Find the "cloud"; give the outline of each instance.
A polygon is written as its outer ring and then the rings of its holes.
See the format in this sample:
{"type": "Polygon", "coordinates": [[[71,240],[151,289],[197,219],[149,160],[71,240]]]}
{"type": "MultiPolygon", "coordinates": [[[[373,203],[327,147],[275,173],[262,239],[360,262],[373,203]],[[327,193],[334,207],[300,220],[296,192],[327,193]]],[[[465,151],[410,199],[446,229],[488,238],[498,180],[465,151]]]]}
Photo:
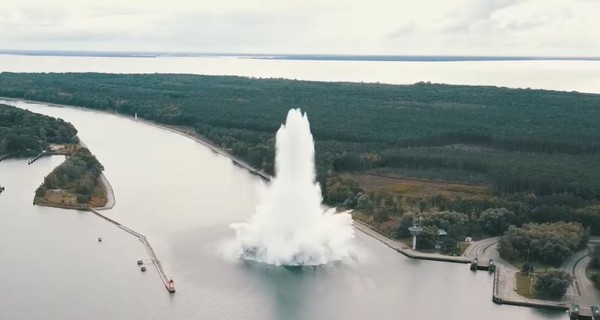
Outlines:
{"type": "Polygon", "coordinates": [[[457,9],[450,15],[446,17],[445,25],[442,29],[447,32],[468,32],[472,27],[482,23],[491,18],[496,12],[517,4],[527,1],[528,0],[469,0],[457,9]]]}
{"type": "Polygon", "coordinates": [[[388,35],[389,38],[400,38],[405,36],[408,34],[412,33],[415,29],[415,25],[414,21],[407,21],[401,25],[388,35]]]}
{"type": "Polygon", "coordinates": [[[50,42],[107,42],[129,40],[133,37],[131,34],[126,32],[112,31],[84,30],[50,30],[46,31],[42,31],[35,33],[30,33],[19,37],[19,41],[29,42],[33,41],[50,42]]]}
{"type": "Polygon", "coordinates": [[[455,0],[451,1],[429,0],[371,0],[367,2],[360,0],[222,0],[218,1],[160,0],[52,0],[52,7],[44,0],[0,1],[0,31],[0,49],[164,51],[290,53],[390,54],[535,55],[597,55],[600,50],[600,21],[596,18],[600,8],[600,0],[455,0]]]}
{"type": "Polygon", "coordinates": [[[3,20],[9,23],[38,27],[49,27],[62,24],[66,19],[68,15],[65,11],[55,7],[45,6],[25,6],[27,7],[22,7],[15,11],[11,12],[9,11],[5,12],[4,18],[3,20]]]}

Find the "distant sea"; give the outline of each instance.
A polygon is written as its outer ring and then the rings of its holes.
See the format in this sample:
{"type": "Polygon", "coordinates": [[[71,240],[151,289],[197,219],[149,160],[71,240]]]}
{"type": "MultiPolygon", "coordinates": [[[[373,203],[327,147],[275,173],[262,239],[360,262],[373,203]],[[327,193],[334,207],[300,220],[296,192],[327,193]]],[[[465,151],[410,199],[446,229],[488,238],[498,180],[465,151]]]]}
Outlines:
{"type": "Polygon", "coordinates": [[[237,53],[197,53],[175,52],[150,52],[86,51],[12,50],[0,50],[0,54],[42,56],[60,56],[83,57],[124,57],[141,58],[145,57],[149,58],[168,57],[235,57],[247,59],[301,60],[334,61],[388,61],[427,62],[476,61],[533,61],[537,60],[568,61],[600,61],[600,57],[564,57],[542,56],[469,56],[423,55],[345,55],[323,54],[259,54],[237,53]]]}
{"type": "Polygon", "coordinates": [[[418,56],[396,55],[314,55],[286,54],[280,55],[256,54],[136,52],[58,51],[40,51],[0,50],[0,72],[90,72],[113,73],[166,73],[240,76],[258,78],[279,78],[316,81],[359,82],[398,84],[410,84],[418,82],[446,83],[451,84],[500,86],[507,87],[600,93],[600,57],[536,57],[514,56],[418,56]]]}

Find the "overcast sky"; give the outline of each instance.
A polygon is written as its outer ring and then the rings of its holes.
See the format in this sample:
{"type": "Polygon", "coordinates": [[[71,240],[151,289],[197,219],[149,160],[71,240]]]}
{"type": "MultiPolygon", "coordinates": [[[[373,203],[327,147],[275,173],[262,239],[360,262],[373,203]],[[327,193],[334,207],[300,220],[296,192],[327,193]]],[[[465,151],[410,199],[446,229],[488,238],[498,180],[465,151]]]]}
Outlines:
{"type": "Polygon", "coordinates": [[[212,1],[174,0],[0,0],[0,49],[135,51],[249,53],[387,54],[410,55],[524,55],[547,56],[600,56],[600,0],[216,0],[212,1]]]}

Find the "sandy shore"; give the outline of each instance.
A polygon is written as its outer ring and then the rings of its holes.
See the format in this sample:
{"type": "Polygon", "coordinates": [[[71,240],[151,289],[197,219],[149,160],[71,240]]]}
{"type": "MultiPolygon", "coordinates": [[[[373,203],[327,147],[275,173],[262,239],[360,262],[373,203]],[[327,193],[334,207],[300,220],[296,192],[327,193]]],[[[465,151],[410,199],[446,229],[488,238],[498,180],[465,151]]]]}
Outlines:
{"type": "Polygon", "coordinates": [[[92,209],[99,210],[108,210],[113,208],[116,203],[114,192],[112,187],[110,183],[103,173],[102,173],[99,178],[100,178],[100,183],[102,183],[106,191],[107,199],[107,203],[102,207],[96,207],[92,209]]]}

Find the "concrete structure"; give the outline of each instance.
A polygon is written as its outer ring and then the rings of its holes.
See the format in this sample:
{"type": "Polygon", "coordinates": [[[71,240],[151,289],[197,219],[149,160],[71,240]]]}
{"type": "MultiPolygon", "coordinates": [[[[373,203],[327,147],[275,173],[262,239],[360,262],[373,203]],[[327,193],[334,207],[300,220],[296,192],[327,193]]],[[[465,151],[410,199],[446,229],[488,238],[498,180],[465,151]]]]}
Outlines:
{"type": "Polygon", "coordinates": [[[413,222],[413,226],[409,227],[408,229],[413,238],[413,242],[412,247],[413,250],[416,250],[417,241],[417,237],[423,232],[423,230],[421,222],[421,217],[420,219],[419,217],[418,222],[416,218],[413,222]]]}

